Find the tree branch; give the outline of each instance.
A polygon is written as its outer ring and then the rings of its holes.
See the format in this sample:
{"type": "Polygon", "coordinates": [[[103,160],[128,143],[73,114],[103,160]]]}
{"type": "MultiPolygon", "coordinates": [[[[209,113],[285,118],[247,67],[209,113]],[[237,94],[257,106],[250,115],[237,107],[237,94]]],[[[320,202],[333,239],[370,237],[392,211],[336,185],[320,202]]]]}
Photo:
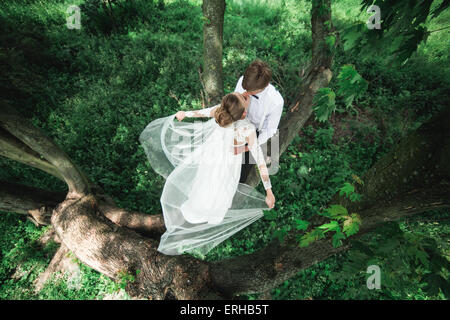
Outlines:
{"type": "Polygon", "coordinates": [[[35,223],[42,225],[49,225],[52,211],[57,205],[65,199],[65,193],[57,192],[52,192],[37,188],[3,181],[0,181],[0,211],[13,212],[28,215],[33,217],[35,223]]]}
{"type": "Polygon", "coordinates": [[[87,178],[77,167],[71,160],[64,151],[63,151],[38,128],[34,126],[21,116],[11,107],[4,103],[0,109],[0,126],[26,145],[36,153],[45,158],[52,166],[58,170],[59,174],[63,177],[69,188],[68,197],[78,197],[90,193],[90,183],[87,178]]]}
{"type": "Polygon", "coordinates": [[[54,176],[63,181],[64,181],[64,178],[54,166],[46,160],[41,158],[40,155],[26,145],[21,141],[12,135],[4,129],[0,127],[0,155],[8,158],[22,163],[39,169],[44,171],[54,176]]]}
{"type": "MultiPolygon", "coordinates": [[[[51,216],[53,211],[57,205],[65,200],[66,193],[49,191],[34,187],[9,182],[0,180],[0,211],[13,212],[20,214],[29,215],[40,225],[49,225],[51,216]]],[[[103,195],[98,195],[99,200],[98,204],[100,212],[117,225],[129,228],[143,234],[160,235],[165,232],[165,225],[161,214],[154,214],[152,215],[140,212],[130,211],[117,207],[114,203],[111,198],[103,195]]]]}
{"type": "Polygon", "coordinates": [[[161,236],[166,230],[162,214],[152,214],[152,215],[139,212],[125,210],[114,205],[111,205],[104,202],[99,202],[99,210],[110,220],[116,224],[120,226],[124,226],[131,229],[144,234],[149,233],[155,234],[161,236]]]}

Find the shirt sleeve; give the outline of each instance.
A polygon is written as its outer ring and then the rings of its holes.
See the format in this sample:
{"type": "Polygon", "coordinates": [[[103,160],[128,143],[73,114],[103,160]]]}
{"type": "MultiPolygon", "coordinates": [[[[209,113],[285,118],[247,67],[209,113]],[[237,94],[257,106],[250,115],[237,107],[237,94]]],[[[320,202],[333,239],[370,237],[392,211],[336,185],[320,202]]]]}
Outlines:
{"type": "Polygon", "coordinates": [[[241,76],[238,81],[235,88],[234,92],[244,93],[246,91],[242,86],[243,76],[241,76]]]}
{"type": "Polygon", "coordinates": [[[245,138],[248,144],[248,148],[256,162],[261,179],[265,189],[266,190],[272,188],[267,167],[265,162],[263,153],[261,148],[257,141],[256,131],[253,126],[249,131],[249,135],[245,138]]]}
{"type": "Polygon", "coordinates": [[[212,107],[197,110],[189,111],[185,112],[186,117],[212,117],[213,115],[213,111],[216,110],[214,109],[220,105],[217,105],[212,107]]]}
{"type": "Polygon", "coordinates": [[[284,101],[281,97],[281,100],[273,106],[273,111],[268,115],[267,120],[267,125],[262,128],[258,137],[258,144],[261,145],[265,143],[270,138],[276,134],[283,110],[284,101]]]}

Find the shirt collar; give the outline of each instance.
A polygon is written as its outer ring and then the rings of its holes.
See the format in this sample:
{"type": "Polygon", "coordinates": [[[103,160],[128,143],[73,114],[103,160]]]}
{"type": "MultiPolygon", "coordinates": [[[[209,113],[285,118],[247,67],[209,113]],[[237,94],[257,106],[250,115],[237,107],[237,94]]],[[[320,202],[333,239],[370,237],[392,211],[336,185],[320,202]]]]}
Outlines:
{"type": "Polygon", "coordinates": [[[262,97],[267,93],[270,83],[264,88],[264,90],[257,94],[254,95],[258,97],[258,100],[262,98],[260,97],[262,97]]]}

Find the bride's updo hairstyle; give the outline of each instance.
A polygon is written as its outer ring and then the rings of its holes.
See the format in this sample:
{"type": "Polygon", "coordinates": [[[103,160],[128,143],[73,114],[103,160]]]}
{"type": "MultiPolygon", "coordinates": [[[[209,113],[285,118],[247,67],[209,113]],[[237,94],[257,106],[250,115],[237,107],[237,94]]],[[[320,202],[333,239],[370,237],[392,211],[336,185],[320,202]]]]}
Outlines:
{"type": "Polygon", "coordinates": [[[245,109],[241,102],[237,96],[237,95],[233,93],[229,93],[223,97],[222,101],[220,106],[215,110],[214,115],[216,121],[221,127],[225,127],[234,122],[241,119],[245,109]]]}

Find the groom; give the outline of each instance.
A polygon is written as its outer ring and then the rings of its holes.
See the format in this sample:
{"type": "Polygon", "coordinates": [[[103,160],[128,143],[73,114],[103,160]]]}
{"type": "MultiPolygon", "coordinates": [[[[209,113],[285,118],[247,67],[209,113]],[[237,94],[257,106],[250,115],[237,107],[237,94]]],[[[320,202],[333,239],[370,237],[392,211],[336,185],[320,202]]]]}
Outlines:
{"type": "MultiPolygon", "coordinates": [[[[281,117],[283,109],[284,101],[281,95],[278,91],[270,82],[272,78],[272,72],[268,64],[260,60],[255,60],[246,69],[243,76],[240,77],[236,86],[235,91],[251,97],[247,113],[247,119],[255,125],[259,143],[265,155],[267,151],[267,144],[276,133],[281,117]]],[[[246,145],[245,150],[241,149],[235,148],[235,154],[245,152],[244,158],[246,162],[242,165],[240,182],[245,182],[251,169],[255,165],[255,160],[249,161],[251,155],[246,145]]]]}

